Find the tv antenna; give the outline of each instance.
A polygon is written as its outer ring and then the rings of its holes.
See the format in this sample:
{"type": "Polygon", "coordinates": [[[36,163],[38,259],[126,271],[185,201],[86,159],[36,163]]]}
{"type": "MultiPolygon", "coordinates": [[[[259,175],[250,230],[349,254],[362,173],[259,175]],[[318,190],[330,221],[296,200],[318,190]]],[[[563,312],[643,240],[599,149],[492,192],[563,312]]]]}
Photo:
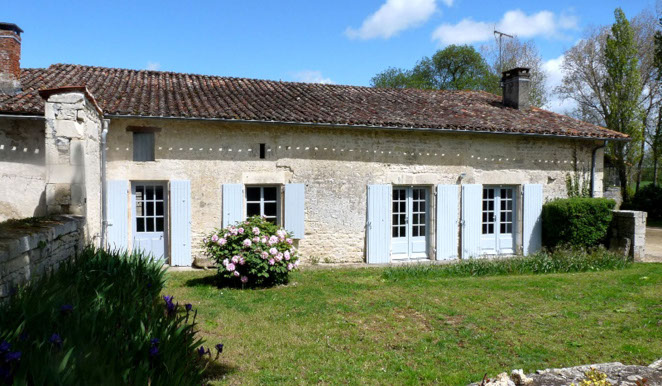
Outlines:
{"type": "Polygon", "coordinates": [[[494,35],[496,40],[497,40],[499,47],[499,72],[503,72],[502,51],[502,41],[503,37],[514,38],[514,36],[512,35],[507,34],[503,32],[498,31],[494,28],[494,35]]]}

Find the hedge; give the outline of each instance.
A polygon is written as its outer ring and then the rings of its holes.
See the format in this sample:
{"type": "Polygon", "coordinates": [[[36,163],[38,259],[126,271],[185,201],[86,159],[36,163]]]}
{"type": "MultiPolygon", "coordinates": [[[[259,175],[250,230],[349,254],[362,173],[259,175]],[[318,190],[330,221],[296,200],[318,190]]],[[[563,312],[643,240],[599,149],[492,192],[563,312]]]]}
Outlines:
{"type": "Polygon", "coordinates": [[[577,247],[592,247],[604,243],[607,237],[608,231],[613,215],[612,211],[616,204],[613,200],[602,198],[590,198],[577,197],[565,199],[557,199],[544,204],[542,212],[543,236],[543,244],[550,249],[562,245],[567,245],[577,247]]]}
{"type": "Polygon", "coordinates": [[[658,220],[662,219],[662,187],[660,186],[648,185],[638,190],[630,200],[623,205],[623,209],[630,209],[648,212],[648,220],[658,220]]]}

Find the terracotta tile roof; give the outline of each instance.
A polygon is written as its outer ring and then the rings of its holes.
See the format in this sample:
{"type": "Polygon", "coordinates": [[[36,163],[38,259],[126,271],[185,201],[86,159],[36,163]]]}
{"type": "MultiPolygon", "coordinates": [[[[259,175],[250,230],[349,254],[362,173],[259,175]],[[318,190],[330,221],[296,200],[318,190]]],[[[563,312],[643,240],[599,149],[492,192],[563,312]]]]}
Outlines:
{"type": "Polygon", "coordinates": [[[623,139],[628,137],[620,133],[537,108],[523,111],[501,106],[501,97],[484,92],[474,91],[440,91],[405,89],[382,89],[351,86],[299,83],[199,75],[167,72],[107,68],[77,65],[56,64],[44,69],[23,69],[21,76],[23,92],[14,96],[0,95],[0,114],[43,114],[44,103],[37,90],[68,86],[86,86],[106,115],[130,115],[135,116],[226,119],[406,128],[422,128],[444,130],[460,130],[503,133],[540,134],[581,137],[623,139]]]}

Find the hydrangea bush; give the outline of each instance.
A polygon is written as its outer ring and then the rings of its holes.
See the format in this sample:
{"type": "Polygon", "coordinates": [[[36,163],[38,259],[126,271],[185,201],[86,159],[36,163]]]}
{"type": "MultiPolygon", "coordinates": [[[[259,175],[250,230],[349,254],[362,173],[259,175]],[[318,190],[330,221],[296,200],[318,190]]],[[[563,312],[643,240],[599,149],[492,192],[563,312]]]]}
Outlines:
{"type": "Polygon", "coordinates": [[[299,263],[299,257],[290,234],[286,231],[258,216],[254,216],[243,222],[221,229],[217,229],[203,240],[206,255],[217,263],[219,276],[223,284],[235,286],[263,286],[287,283],[289,273],[297,268],[299,263]]]}

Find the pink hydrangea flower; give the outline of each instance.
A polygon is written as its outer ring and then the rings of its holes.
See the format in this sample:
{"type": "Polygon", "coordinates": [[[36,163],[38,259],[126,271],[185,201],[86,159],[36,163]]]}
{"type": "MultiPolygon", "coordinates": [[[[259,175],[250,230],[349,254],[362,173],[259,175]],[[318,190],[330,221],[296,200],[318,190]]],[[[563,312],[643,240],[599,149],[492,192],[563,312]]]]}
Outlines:
{"type": "Polygon", "coordinates": [[[269,255],[268,252],[264,251],[261,253],[261,257],[264,259],[268,258],[269,255]]]}
{"type": "Polygon", "coordinates": [[[287,238],[286,241],[287,243],[291,245],[293,244],[293,240],[291,238],[287,238]]]}
{"type": "Polygon", "coordinates": [[[228,241],[224,238],[220,238],[217,242],[218,245],[221,246],[225,245],[227,242],[228,241]]]}
{"type": "Polygon", "coordinates": [[[295,266],[291,263],[288,263],[287,268],[290,272],[294,267],[295,266]]]}
{"type": "Polygon", "coordinates": [[[228,263],[226,267],[228,271],[231,271],[229,272],[235,271],[235,267],[236,268],[234,264],[232,263],[228,263]]]}
{"type": "Polygon", "coordinates": [[[261,242],[263,243],[267,243],[267,238],[268,237],[264,236],[261,238],[261,242]]]}
{"type": "Polygon", "coordinates": [[[285,251],[284,254],[285,261],[286,260],[290,260],[290,258],[291,256],[289,251],[285,251]]]}
{"type": "Polygon", "coordinates": [[[238,263],[239,259],[239,257],[240,256],[236,255],[231,258],[233,264],[234,262],[235,264],[238,263]]]}
{"type": "Polygon", "coordinates": [[[275,260],[274,259],[270,259],[268,263],[270,264],[268,265],[273,265],[275,264],[275,260]]]}
{"type": "Polygon", "coordinates": [[[273,245],[279,242],[278,237],[277,237],[273,235],[269,238],[268,244],[271,245],[273,245]]]}
{"type": "Polygon", "coordinates": [[[238,228],[238,232],[239,234],[243,234],[244,232],[244,228],[240,228],[242,227],[238,228]]]}
{"type": "Polygon", "coordinates": [[[240,266],[241,265],[244,265],[245,264],[245,260],[244,257],[241,257],[239,261],[240,266]]]}
{"type": "Polygon", "coordinates": [[[250,239],[246,239],[243,241],[243,245],[246,247],[250,247],[252,243],[250,239]]]}
{"type": "Polygon", "coordinates": [[[269,251],[270,254],[275,256],[276,255],[278,254],[278,250],[277,249],[272,247],[269,251]]]}
{"type": "Polygon", "coordinates": [[[259,235],[260,233],[260,229],[257,227],[253,227],[252,229],[252,233],[255,235],[259,235]]]}
{"type": "Polygon", "coordinates": [[[279,239],[283,240],[285,238],[286,234],[287,233],[283,230],[281,229],[277,231],[276,234],[277,235],[279,239]]]}
{"type": "Polygon", "coordinates": [[[223,260],[222,264],[225,266],[227,266],[229,262],[227,258],[223,260]]]}
{"type": "Polygon", "coordinates": [[[217,242],[219,238],[216,234],[215,234],[211,236],[211,241],[213,242],[217,242]]]}
{"type": "Polygon", "coordinates": [[[235,277],[239,277],[240,275],[238,271],[234,271],[233,274],[235,277]]]}
{"type": "Polygon", "coordinates": [[[252,240],[254,243],[258,243],[259,241],[259,236],[258,238],[257,236],[252,239],[252,240]]]}
{"type": "Polygon", "coordinates": [[[242,283],[247,283],[248,279],[247,276],[242,276],[240,280],[241,280],[242,283]]]}

